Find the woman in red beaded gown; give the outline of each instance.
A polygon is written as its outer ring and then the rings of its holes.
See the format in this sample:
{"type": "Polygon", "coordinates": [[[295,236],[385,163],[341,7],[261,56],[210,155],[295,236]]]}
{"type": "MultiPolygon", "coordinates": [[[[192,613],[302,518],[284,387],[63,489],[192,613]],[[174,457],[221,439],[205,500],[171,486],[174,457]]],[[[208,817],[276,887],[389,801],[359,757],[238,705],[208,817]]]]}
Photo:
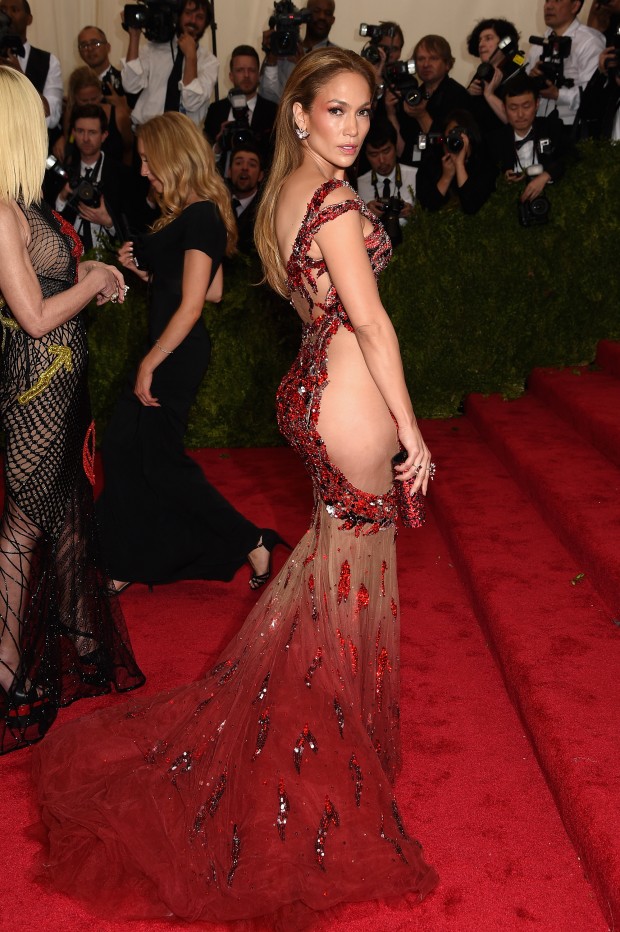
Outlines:
{"type": "Polygon", "coordinates": [[[140,686],[145,680],[134,659],[118,600],[110,601],[96,534],[92,488],[94,435],[87,383],[87,349],[85,329],[78,312],[94,297],[100,305],[114,296],[124,300],[124,278],[115,268],[91,261],[79,263],[82,247],[74,229],[51,212],[40,199],[48,142],[41,98],[27,78],[14,69],[0,65],[0,321],[2,352],[0,375],[0,417],[5,436],[4,465],[4,507],[0,523],[0,755],[40,740],[52,723],[59,707],[83,697],[140,686]]]}
{"type": "Polygon", "coordinates": [[[50,842],[45,866],[53,884],[109,914],[226,921],[260,919],[287,930],[300,928],[315,915],[343,902],[409,894],[424,897],[437,882],[394,799],[392,785],[399,768],[399,615],[395,552],[395,522],[399,496],[405,502],[410,524],[421,520],[418,492],[425,492],[432,465],[412,412],[394,332],[377,294],[376,276],[389,259],[390,246],[383,230],[342,177],[358,153],[368,127],[374,76],[366,62],[353,53],[330,48],[309,53],[297,66],[286,87],[277,120],[276,156],[257,222],[257,242],[269,282],[290,297],[303,322],[302,349],[278,391],[279,423],[288,440],[300,453],[316,488],[312,524],[288,561],[204,679],[120,710],[105,711],[59,729],[37,752],[36,781],[50,842]],[[404,451],[398,481],[393,482],[391,458],[404,451]]]}

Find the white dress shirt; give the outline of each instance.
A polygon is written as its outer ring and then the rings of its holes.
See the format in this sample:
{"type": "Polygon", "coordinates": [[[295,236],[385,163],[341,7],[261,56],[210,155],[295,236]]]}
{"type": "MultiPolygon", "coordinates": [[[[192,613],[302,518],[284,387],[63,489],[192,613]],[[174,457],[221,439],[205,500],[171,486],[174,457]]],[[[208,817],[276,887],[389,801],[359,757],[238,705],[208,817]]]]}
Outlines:
{"type": "MultiPolygon", "coordinates": [[[[168,80],[177,54],[178,46],[176,35],[170,43],[147,42],[141,50],[139,58],[129,61],[121,59],[121,76],[124,89],[127,93],[134,94],[141,92],[132,113],[132,123],[141,125],[151,118],[164,112],[168,80]]],[[[197,77],[186,86],[179,80],[179,87],[181,94],[180,109],[198,125],[202,127],[218,74],[219,64],[214,55],[199,46],[197,56],[197,77]]]]}
{"type": "MultiPolygon", "coordinates": [[[[564,76],[574,81],[573,87],[559,87],[557,100],[541,98],[537,116],[549,116],[556,108],[559,116],[566,125],[573,125],[580,104],[581,94],[598,65],[598,59],[605,46],[605,38],[599,31],[583,25],[575,18],[563,35],[572,39],[570,55],[564,60],[564,76]]],[[[541,57],[542,46],[532,46],[528,52],[526,69],[528,73],[541,57]]],[[[545,37],[549,36],[552,30],[547,28],[545,37]]]]}
{"type": "MultiPolygon", "coordinates": [[[[49,69],[42,93],[48,103],[50,114],[46,119],[48,129],[55,128],[59,123],[61,118],[64,92],[60,63],[56,56],[50,53],[49,69]]],[[[32,46],[27,40],[24,44],[25,56],[17,56],[21,69],[25,74],[32,46]]]]}

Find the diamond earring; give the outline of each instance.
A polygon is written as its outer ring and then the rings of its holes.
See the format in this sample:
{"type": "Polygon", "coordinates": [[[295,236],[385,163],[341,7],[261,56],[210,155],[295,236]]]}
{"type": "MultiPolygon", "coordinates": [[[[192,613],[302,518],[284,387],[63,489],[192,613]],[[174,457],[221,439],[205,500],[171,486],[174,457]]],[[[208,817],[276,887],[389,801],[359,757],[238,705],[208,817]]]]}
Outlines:
{"type": "Polygon", "coordinates": [[[295,130],[297,137],[301,140],[307,139],[309,136],[309,132],[306,130],[296,126],[295,130]]]}

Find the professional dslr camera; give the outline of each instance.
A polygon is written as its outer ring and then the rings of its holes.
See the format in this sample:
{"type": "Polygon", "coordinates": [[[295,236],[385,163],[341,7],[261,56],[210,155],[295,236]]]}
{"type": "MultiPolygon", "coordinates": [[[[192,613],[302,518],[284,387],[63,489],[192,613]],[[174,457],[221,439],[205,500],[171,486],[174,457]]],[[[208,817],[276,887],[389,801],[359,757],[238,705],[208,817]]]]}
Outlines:
{"type": "MultiPolygon", "coordinates": [[[[528,201],[524,201],[518,200],[518,215],[519,223],[524,227],[539,226],[548,223],[551,206],[550,201],[543,193],[537,197],[528,201]]],[[[526,175],[531,178],[542,172],[543,168],[539,165],[531,165],[526,170],[526,175]]]]}
{"type": "Polygon", "coordinates": [[[97,208],[101,205],[102,190],[99,184],[86,179],[81,179],[63,166],[55,156],[51,155],[46,158],[46,172],[57,184],[61,183],[63,187],[68,183],[71,189],[71,195],[67,202],[68,205],[77,209],[78,201],[89,207],[97,208]]]}
{"type": "Polygon", "coordinates": [[[535,79],[540,89],[545,89],[548,80],[558,88],[564,87],[569,88],[574,86],[574,80],[564,76],[564,61],[570,55],[572,43],[571,37],[552,34],[546,37],[530,36],[530,44],[542,46],[542,53],[537,65],[538,69],[542,72],[541,76],[535,79]]]}
{"type": "Polygon", "coordinates": [[[489,83],[494,75],[495,67],[499,68],[503,76],[500,86],[504,84],[511,78],[524,69],[526,62],[526,57],[523,51],[519,50],[515,41],[509,36],[504,36],[499,42],[496,50],[487,62],[481,62],[472,78],[472,82],[489,83]]]}
{"type": "Polygon", "coordinates": [[[8,58],[8,52],[18,56],[22,56],[26,53],[20,38],[12,30],[12,22],[10,16],[4,12],[0,11],[0,58],[8,58]]]}
{"type": "Polygon", "coordinates": [[[179,6],[176,0],[140,0],[139,4],[125,4],[123,18],[123,27],[127,32],[130,28],[143,30],[146,39],[155,43],[167,43],[171,41],[176,33],[179,15],[179,6]]]}
{"type": "Polygon", "coordinates": [[[247,100],[245,95],[238,87],[233,87],[227,94],[233,114],[233,120],[224,126],[220,145],[222,150],[227,152],[238,146],[253,141],[255,137],[249,125],[247,100]]]}
{"type": "Polygon", "coordinates": [[[359,29],[359,35],[369,40],[362,49],[360,54],[364,58],[373,66],[379,64],[381,60],[381,56],[378,48],[381,38],[386,37],[393,38],[396,34],[396,29],[392,26],[387,26],[382,24],[376,25],[361,23],[359,29]]]}
{"type": "Polygon", "coordinates": [[[406,61],[399,61],[386,64],[384,71],[386,84],[395,95],[401,100],[413,107],[417,106],[422,100],[424,96],[415,77],[415,63],[413,59],[406,61]]]}
{"type": "Polygon", "coordinates": [[[462,134],[467,135],[467,129],[461,126],[455,126],[446,134],[438,132],[431,132],[427,134],[419,134],[418,141],[418,146],[421,151],[431,147],[438,146],[445,146],[450,152],[457,153],[463,149],[464,145],[462,134]]]}
{"type": "Polygon", "coordinates": [[[270,40],[269,47],[263,50],[279,57],[287,57],[295,55],[300,41],[300,26],[310,20],[312,16],[312,11],[305,9],[299,10],[291,0],[280,0],[274,3],[274,12],[269,21],[269,28],[273,30],[270,40]]]}
{"type": "Polygon", "coordinates": [[[402,242],[402,230],[400,224],[400,213],[405,205],[405,203],[399,196],[392,196],[387,199],[380,199],[379,203],[382,211],[380,220],[391,242],[393,249],[402,242]]]}

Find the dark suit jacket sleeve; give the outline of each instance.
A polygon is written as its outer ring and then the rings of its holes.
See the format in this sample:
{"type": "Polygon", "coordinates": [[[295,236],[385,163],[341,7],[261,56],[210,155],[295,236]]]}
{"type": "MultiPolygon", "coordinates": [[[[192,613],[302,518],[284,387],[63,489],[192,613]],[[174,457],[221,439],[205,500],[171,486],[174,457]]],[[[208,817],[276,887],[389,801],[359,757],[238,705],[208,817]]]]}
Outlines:
{"type": "Polygon", "coordinates": [[[208,109],[204,125],[204,132],[212,146],[216,138],[220,131],[221,125],[226,120],[230,107],[228,98],[211,103],[208,109]]]}
{"type": "Polygon", "coordinates": [[[416,197],[421,206],[430,211],[437,211],[449,201],[450,193],[444,196],[437,190],[437,184],[442,174],[441,159],[441,154],[437,155],[436,150],[426,155],[422,161],[416,175],[416,197]]]}
{"type": "Polygon", "coordinates": [[[459,189],[453,181],[464,214],[476,214],[488,199],[495,189],[495,170],[491,162],[483,155],[473,157],[467,165],[468,179],[459,189]]]}

